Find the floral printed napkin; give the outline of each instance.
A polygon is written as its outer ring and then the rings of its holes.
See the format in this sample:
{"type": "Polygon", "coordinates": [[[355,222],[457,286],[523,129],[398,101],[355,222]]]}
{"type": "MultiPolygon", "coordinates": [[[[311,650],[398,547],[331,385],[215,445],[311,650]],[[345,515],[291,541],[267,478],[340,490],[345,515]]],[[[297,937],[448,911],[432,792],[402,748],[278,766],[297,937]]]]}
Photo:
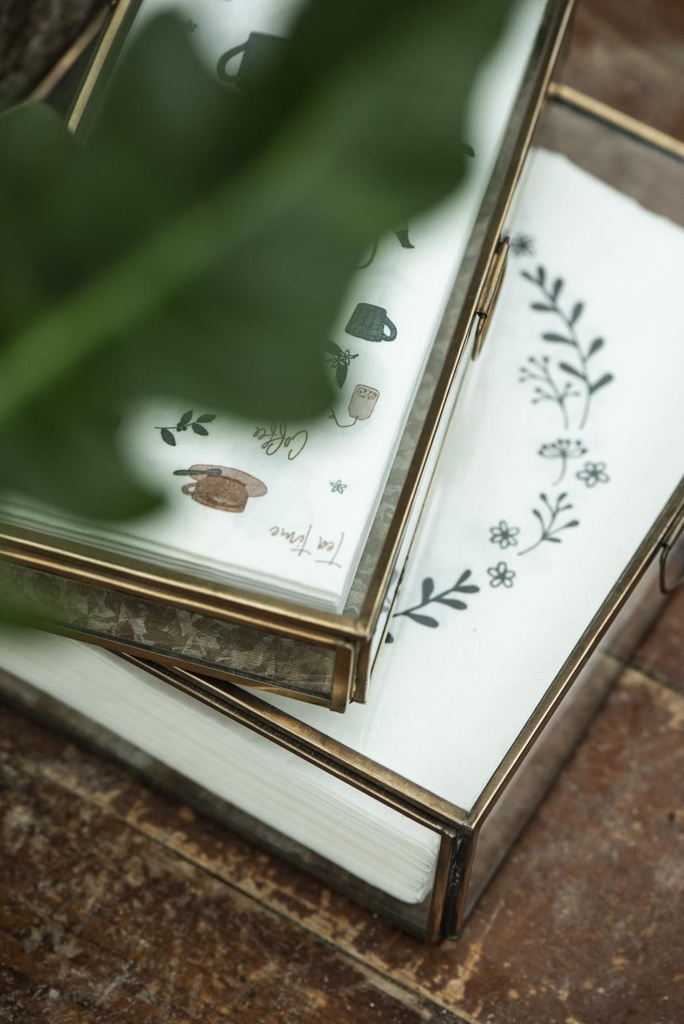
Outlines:
{"type": "Polygon", "coordinates": [[[416,547],[373,681],[367,707],[352,705],[342,719],[306,708],[295,714],[462,807],[470,808],[684,475],[684,297],[680,280],[684,259],[684,231],[571,164],[565,157],[540,150],[533,155],[512,237],[512,250],[495,320],[475,373],[467,377],[421,524],[416,547]]]}

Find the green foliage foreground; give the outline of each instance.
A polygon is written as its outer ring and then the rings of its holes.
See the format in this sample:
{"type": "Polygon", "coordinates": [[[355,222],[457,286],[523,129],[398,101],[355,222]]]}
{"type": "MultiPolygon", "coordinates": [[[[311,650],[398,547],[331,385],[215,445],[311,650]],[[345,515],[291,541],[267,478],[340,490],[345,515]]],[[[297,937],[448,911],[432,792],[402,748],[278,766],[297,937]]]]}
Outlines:
{"type": "Polygon", "coordinates": [[[501,32],[508,1],[410,0],[315,0],[305,8],[281,57],[247,93],[223,86],[202,68],[181,25],[167,17],[155,22],[130,49],[87,147],[71,139],[58,115],[42,105],[22,105],[0,116],[0,453],[2,487],[89,516],[117,517],[140,513],[157,501],[132,480],[117,445],[113,424],[128,404],[147,395],[190,398],[197,406],[259,418],[293,420],[320,414],[330,402],[331,386],[323,349],[342,297],[365,249],[382,233],[435,203],[453,189],[464,172],[464,112],[468,91],[480,63],[501,32]]]}

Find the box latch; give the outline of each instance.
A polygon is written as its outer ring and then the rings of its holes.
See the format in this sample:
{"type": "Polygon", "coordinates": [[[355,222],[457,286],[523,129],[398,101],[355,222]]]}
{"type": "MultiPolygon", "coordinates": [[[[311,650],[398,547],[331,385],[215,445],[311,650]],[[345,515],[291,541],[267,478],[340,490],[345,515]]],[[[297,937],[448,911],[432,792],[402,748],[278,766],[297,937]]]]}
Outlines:
{"type": "Polygon", "coordinates": [[[478,301],[478,306],[475,312],[477,320],[472,356],[473,360],[477,359],[482,351],[491,322],[503,279],[510,247],[510,237],[505,237],[499,241],[484,280],[478,301]]]}
{"type": "Polygon", "coordinates": [[[684,582],[684,505],[679,511],[673,524],[663,540],[660,557],[660,589],[663,594],[670,594],[684,582]]]}

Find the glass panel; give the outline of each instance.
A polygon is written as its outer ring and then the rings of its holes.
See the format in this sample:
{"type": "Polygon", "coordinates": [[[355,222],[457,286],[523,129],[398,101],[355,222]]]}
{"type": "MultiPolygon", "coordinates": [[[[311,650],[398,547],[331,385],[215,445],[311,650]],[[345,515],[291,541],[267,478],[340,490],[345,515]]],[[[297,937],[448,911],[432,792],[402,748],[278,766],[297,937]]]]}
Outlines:
{"type": "Polygon", "coordinates": [[[147,657],[158,655],[196,668],[209,674],[218,672],[241,677],[245,682],[277,689],[294,697],[303,695],[329,703],[332,697],[335,662],[335,650],[218,619],[169,605],[165,605],[24,566],[0,563],[0,585],[10,593],[19,594],[31,607],[48,608],[53,628],[74,631],[93,640],[99,639],[147,657]]]}

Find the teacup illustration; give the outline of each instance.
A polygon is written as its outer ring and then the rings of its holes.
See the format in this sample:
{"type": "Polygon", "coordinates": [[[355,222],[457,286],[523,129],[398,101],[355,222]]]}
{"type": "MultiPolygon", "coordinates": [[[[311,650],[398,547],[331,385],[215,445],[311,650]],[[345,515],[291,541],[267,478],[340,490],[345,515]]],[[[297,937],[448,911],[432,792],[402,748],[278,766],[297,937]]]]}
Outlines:
{"type": "Polygon", "coordinates": [[[200,504],[223,511],[239,513],[243,512],[250,497],[258,497],[267,493],[267,487],[262,481],[240,470],[223,466],[196,464],[187,469],[174,471],[175,476],[193,476],[193,482],[184,485],[181,490],[200,504]]]}
{"type": "Polygon", "coordinates": [[[281,37],[253,31],[246,41],[224,53],[219,59],[217,66],[217,74],[220,80],[229,83],[233,83],[248,92],[282,55],[287,40],[281,37]],[[230,72],[227,67],[232,62],[234,71],[230,72]],[[236,58],[243,54],[239,67],[236,58]]]}
{"type": "Polygon", "coordinates": [[[345,332],[355,337],[373,342],[392,341],[397,338],[397,328],[389,318],[384,308],[367,303],[358,303],[345,328],[345,332]]]}

